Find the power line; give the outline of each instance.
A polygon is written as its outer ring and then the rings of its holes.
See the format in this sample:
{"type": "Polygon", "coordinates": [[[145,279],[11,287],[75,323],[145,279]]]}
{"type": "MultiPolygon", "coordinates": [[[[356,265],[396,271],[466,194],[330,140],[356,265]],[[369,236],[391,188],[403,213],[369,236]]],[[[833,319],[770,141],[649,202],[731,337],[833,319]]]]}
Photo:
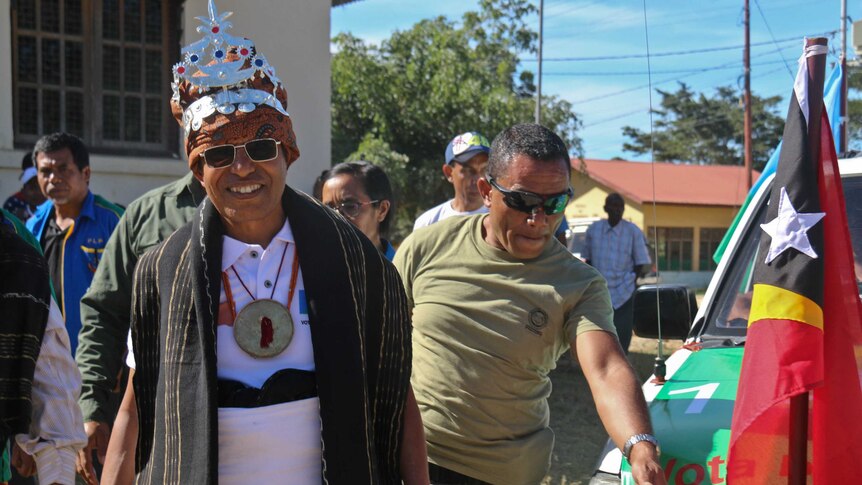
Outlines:
{"type": "MultiPolygon", "coordinates": [[[[546,76],[564,76],[581,77],[604,76],[636,76],[649,74],[647,71],[625,71],[613,72],[610,71],[606,72],[547,72],[543,74],[546,76]]],[[[675,70],[655,70],[651,72],[654,74],[681,74],[698,73],[717,70],[722,70],[737,69],[741,67],[741,61],[732,65],[722,65],[698,68],[675,70]]],[[[770,61],[754,64],[751,66],[763,66],[786,62],[781,59],[776,61],[770,61]]]]}
{"type": "MultiPolygon", "coordinates": [[[[769,34],[773,42],[778,48],[778,44],[773,33],[764,13],[758,1],[759,0],[754,0],[755,5],[757,8],[763,20],[769,34]]],[[[783,55],[779,49],[779,54],[780,54],[786,68],[792,79],[794,76],[794,74],[786,60],[783,55]]]]}
{"type": "MultiPolygon", "coordinates": [[[[592,97],[572,101],[572,105],[579,104],[584,104],[605,99],[651,87],[647,84],[637,86],[592,97]]],[[[711,68],[706,70],[700,70],[680,76],[665,79],[653,83],[653,85],[659,85],[681,80],[716,69],[711,68]]],[[[771,51],[762,53],[751,57],[754,58],[761,57],[772,54],[780,50],[779,48],[771,51]]],[[[732,61],[721,66],[735,65],[739,61],[732,61]]]]}
{"type": "MultiPolygon", "coordinates": [[[[615,115],[597,120],[591,123],[585,123],[582,127],[588,128],[608,122],[624,118],[645,112],[647,108],[643,108],[631,111],[615,115]]],[[[780,67],[779,68],[757,74],[753,77],[757,78],[769,75],[782,70],[780,67]]],[[[699,123],[693,126],[702,126],[704,123],[699,123]]],[[[649,85],[644,86],[649,88],[649,85]]],[[[667,80],[661,82],[667,82],[667,80]]],[[[712,124],[707,122],[706,124],[712,124]]]]}
{"type": "MultiPolygon", "coordinates": [[[[618,60],[645,58],[646,54],[625,54],[623,55],[593,56],[579,57],[551,58],[543,58],[543,62],[572,62],[595,61],[618,60]]],[[[651,54],[651,57],[663,57],[687,55],[730,50],[740,49],[744,47],[743,45],[728,46],[716,47],[678,51],[663,52],[651,54]]],[[[801,36],[794,36],[787,38],[756,43],[752,43],[750,47],[757,47],[772,44],[794,42],[798,42],[801,36]]],[[[519,59],[523,62],[537,62],[536,58],[530,59],[519,59]]],[[[836,33],[836,29],[822,34],[825,35],[832,35],[836,33]]]]}

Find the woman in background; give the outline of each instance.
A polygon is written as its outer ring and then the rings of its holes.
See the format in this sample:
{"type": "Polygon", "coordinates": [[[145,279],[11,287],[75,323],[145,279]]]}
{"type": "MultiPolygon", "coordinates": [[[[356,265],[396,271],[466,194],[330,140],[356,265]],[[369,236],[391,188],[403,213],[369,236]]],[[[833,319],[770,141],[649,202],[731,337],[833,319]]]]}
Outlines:
{"type": "Polygon", "coordinates": [[[391,261],[394,256],[395,251],[391,244],[383,237],[387,235],[394,212],[394,200],[391,185],[387,176],[381,168],[366,161],[354,161],[341,163],[331,168],[323,177],[321,200],[324,204],[340,213],[361,231],[391,261]]]}

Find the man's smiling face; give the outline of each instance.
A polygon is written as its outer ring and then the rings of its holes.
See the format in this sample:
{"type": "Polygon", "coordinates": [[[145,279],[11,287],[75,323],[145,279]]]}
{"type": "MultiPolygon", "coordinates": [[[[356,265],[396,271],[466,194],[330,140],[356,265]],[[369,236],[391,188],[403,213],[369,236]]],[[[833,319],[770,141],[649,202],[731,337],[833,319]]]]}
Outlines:
{"type": "MultiPolygon", "coordinates": [[[[264,162],[256,162],[249,158],[245,148],[236,148],[234,162],[223,168],[212,168],[201,160],[201,169],[196,172],[196,176],[202,183],[209,197],[218,211],[228,224],[243,224],[265,219],[282,212],[281,199],[285,189],[287,170],[287,165],[283,151],[279,145],[277,158],[264,162]]],[[[236,143],[240,145],[253,141],[250,139],[236,143]]]]}

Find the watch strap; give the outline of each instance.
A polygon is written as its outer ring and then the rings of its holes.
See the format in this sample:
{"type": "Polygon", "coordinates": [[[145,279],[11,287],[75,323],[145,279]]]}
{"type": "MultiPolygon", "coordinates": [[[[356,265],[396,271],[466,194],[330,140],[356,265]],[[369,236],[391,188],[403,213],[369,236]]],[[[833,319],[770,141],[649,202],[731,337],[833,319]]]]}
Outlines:
{"type": "Polygon", "coordinates": [[[656,449],[657,454],[660,454],[660,448],[659,443],[655,436],[651,434],[642,433],[644,434],[636,434],[632,436],[628,439],[624,445],[622,452],[627,461],[629,461],[631,451],[634,445],[642,441],[646,441],[654,445],[656,449]]]}

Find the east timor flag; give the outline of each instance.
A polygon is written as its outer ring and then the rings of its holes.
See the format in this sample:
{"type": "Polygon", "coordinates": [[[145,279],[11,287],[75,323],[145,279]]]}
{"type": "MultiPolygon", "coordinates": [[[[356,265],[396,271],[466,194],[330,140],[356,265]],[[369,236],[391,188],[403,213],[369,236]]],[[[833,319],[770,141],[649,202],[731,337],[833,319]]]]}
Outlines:
{"type": "Polygon", "coordinates": [[[816,484],[853,483],[852,475],[857,468],[851,454],[859,455],[855,437],[862,435],[862,420],[852,416],[862,411],[862,400],[853,352],[853,342],[860,328],[859,301],[855,280],[841,273],[853,272],[849,235],[835,152],[826,114],[822,109],[822,95],[809,99],[807,57],[826,54],[826,46],[809,46],[802,57],[784,130],[783,142],[754,269],[754,286],[745,351],[731,429],[727,482],[737,484],[788,483],[789,398],[813,390],[809,455],[809,476],[816,484]],[[818,146],[809,136],[809,123],[818,123],[822,128],[818,146]],[[836,401],[837,394],[846,391],[849,402],[836,401]],[[843,436],[833,436],[837,427],[844,427],[843,436]]]}

